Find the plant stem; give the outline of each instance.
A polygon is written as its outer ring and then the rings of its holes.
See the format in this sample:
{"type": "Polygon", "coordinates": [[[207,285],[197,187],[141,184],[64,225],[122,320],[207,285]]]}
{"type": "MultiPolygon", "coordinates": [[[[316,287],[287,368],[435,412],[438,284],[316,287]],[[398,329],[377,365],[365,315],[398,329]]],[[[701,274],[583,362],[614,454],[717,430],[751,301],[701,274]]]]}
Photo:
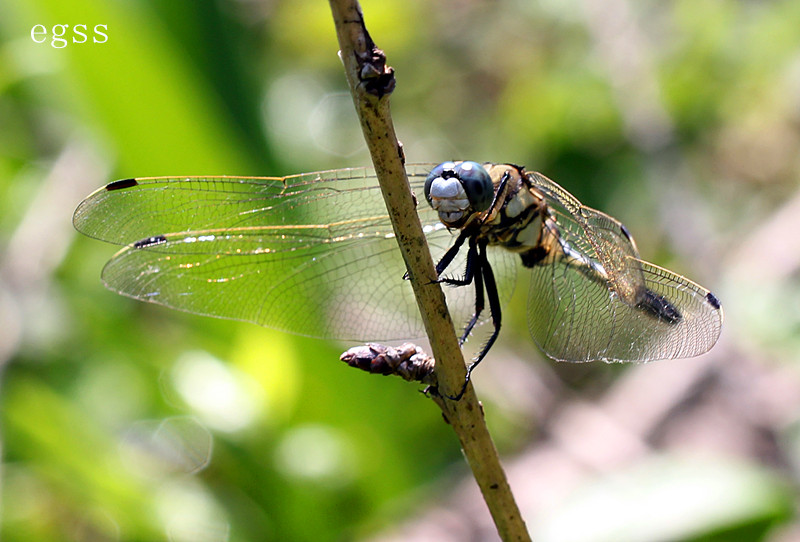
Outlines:
{"type": "MultiPolygon", "coordinates": [[[[385,65],[385,55],[375,45],[366,29],[360,7],[356,0],[329,0],[340,46],[340,53],[357,112],[398,243],[404,259],[434,356],[436,377],[443,394],[452,396],[460,391],[466,375],[463,357],[430,254],[415,208],[415,203],[404,168],[402,148],[397,140],[391,119],[388,98],[394,87],[394,71],[385,65]]],[[[433,397],[459,438],[464,454],[483,495],[501,538],[505,541],[524,541],[530,539],[485,423],[482,409],[470,383],[461,401],[453,401],[439,395],[433,397]]]]}

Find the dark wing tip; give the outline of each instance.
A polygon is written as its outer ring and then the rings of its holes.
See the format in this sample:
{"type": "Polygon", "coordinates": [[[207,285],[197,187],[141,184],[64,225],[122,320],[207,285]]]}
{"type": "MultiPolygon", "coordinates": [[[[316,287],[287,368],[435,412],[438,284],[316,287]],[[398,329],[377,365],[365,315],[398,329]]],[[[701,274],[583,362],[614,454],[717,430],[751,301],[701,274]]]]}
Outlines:
{"type": "Polygon", "coordinates": [[[719,310],[721,309],[721,304],[719,300],[713,293],[709,292],[706,295],[706,300],[714,309],[719,310]]]}
{"type": "Polygon", "coordinates": [[[625,238],[629,241],[633,240],[632,239],[632,236],[630,232],[627,227],[623,224],[620,223],[620,228],[621,232],[625,238]]]}
{"type": "Polygon", "coordinates": [[[149,237],[136,242],[132,245],[136,248],[144,248],[164,243],[167,241],[166,237],[163,235],[159,235],[157,236],[149,237]]]}
{"type": "Polygon", "coordinates": [[[106,185],[105,190],[110,191],[128,188],[138,185],[138,180],[131,178],[127,178],[129,179],[125,179],[114,181],[106,185]]]}

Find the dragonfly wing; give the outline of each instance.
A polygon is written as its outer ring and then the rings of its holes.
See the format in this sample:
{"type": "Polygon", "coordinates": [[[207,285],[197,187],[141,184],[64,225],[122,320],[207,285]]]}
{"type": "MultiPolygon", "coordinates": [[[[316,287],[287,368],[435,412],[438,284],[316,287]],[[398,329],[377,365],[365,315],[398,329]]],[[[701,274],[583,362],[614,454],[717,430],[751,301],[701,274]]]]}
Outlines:
{"type": "MultiPolygon", "coordinates": [[[[402,280],[405,270],[374,174],[371,169],[351,169],[313,173],[283,178],[179,177],[117,181],[89,196],[76,210],[74,221],[77,229],[93,237],[126,246],[104,268],[103,278],[109,288],[127,296],[198,314],[241,320],[304,335],[349,340],[385,340],[418,338],[424,334],[409,281],[402,280]]],[[[444,253],[454,238],[424,202],[417,208],[434,258],[444,253]]],[[[471,313],[475,301],[462,288],[445,292],[457,322],[471,313]]],[[[408,166],[411,187],[420,196],[429,165],[408,166]]]]}
{"type": "MultiPolygon", "coordinates": [[[[658,334],[653,341],[648,341],[643,338],[637,341],[638,359],[670,359],[697,356],[706,352],[718,341],[723,321],[723,313],[719,300],[708,290],[684,277],[651,263],[640,260],[645,280],[647,291],[666,301],[676,309],[681,318],[675,323],[658,319],[659,324],[667,323],[666,327],[660,324],[658,334]]],[[[646,331],[642,325],[642,332],[646,331]]]]}
{"type": "Polygon", "coordinates": [[[529,329],[535,341],[548,356],[561,361],[644,361],[696,356],[709,350],[719,338],[722,321],[722,311],[716,298],[707,290],[683,277],[647,262],[639,261],[642,271],[649,304],[636,306],[626,303],[602,282],[591,278],[579,266],[553,260],[533,267],[528,307],[529,329]],[[680,315],[676,318],[659,317],[659,310],[680,315]]]}
{"type": "Polygon", "coordinates": [[[387,340],[418,337],[421,333],[410,282],[402,280],[405,268],[394,238],[378,237],[348,239],[327,243],[290,229],[236,231],[230,230],[198,236],[183,233],[164,235],[148,246],[129,245],[117,254],[104,269],[103,278],[109,288],[127,296],[198,314],[246,321],[302,335],[349,340],[387,340]]]}
{"type": "Polygon", "coordinates": [[[176,232],[200,232],[213,229],[299,225],[320,225],[386,214],[373,171],[367,167],[311,173],[280,178],[262,177],[166,177],[131,179],[113,182],[90,195],[76,209],[73,220],[76,229],[91,237],[117,244],[126,245],[148,237],[176,232]]]}
{"type": "Polygon", "coordinates": [[[528,308],[529,329],[538,345],[552,358],[564,361],[643,361],[694,356],[706,352],[715,344],[721,329],[722,311],[718,301],[709,291],[687,279],[641,259],[632,236],[620,222],[606,214],[584,206],[557,184],[538,174],[531,174],[530,178],[546,197],[552,216],[545,226],[552,235],[551,249],[545,258],[532,268],[532,279],[528,308]]]}
{"type": "Polygon", "coordinates": [[[583,205],[573,196],[556,183],[538,173],[529,173],[529,178],[543,194],[556,221],[559,232],[570,244],[574,249],[602,266],[608,286],[620,297],[631,305],[637,304],[645,294],[644,283],[645,279],[639,263],[640,257],[634,240],[624,225],[616,219],[600,211],[583,205]]]}
{"type": "MultiPolygon", "coordinates": [[[[334,242],[322,242],[306,231],[278,228],[267,230],[226,230],[198,235],[182,233],[159,236],[124,248],[113,257],[103,270],[103,280],[110,289],[127,296],[197,314],[247,321],[300,335],[355,341],[382,341],[420,338],[424,333],[410,282],[403,279],[405,265],[392,235],[357,236],[344,240],[333,231],[334,242]]],[[[457,329],[468,319],[474,308],[474,290],[470,287],[446,288],[445,293],[457,329]]],[[[444,229],[428,232],[428,242],[434,252],[442,255],[452,241],[452,235],[444,229]]],[[[513,283],[512,266],[500,266],[502,299],[509,299],[513,283]]],[[[389,227],[387,217],[383,226],[389,227]]]]}

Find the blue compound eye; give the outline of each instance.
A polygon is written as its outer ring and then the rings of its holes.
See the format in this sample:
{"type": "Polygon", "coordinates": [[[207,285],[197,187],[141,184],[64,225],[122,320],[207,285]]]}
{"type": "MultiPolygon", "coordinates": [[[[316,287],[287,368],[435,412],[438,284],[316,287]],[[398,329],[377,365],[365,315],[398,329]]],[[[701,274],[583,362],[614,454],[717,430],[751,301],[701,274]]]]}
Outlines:
{"type": "Polygon", "coordinates": [[[424,187],[424,195],[427,201],[431,204],[431,186],[433,181],[441,177],[447,178],[450,177],[455,177],[455,171],[456,167],[453,162],[445,162],[434,167],[428,175],[424,187]]]}
{"type": "Polygon", "coordinates": [[[476,162],[470,161],[466,161],[459,164],[455,168],[456,174],[463,186],[472,207],[476,211],[485,211],[490,205],[494,195],[494,188],[491,177],[484,167],[476,162]]]}

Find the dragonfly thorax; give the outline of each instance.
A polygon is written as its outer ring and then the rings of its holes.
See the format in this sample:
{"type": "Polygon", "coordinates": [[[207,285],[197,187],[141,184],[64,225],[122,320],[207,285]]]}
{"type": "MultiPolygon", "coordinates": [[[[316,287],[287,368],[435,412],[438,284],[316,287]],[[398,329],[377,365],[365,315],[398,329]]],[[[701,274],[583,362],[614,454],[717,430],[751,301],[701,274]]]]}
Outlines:
{"type": "Polygon", "coordinates": [[[474,231],[477,237],[486,239],[489,245],[501,246],[514,252],[524,252],[538,247],[541,242],[542,219],[547,212],[547,207],[542,196],[530,182],[521,167],[510,164],[496,164],[488,163],[483,166],[493,181],[494,203],[488,208],[477,215],[477,222],[474,231]]]}

